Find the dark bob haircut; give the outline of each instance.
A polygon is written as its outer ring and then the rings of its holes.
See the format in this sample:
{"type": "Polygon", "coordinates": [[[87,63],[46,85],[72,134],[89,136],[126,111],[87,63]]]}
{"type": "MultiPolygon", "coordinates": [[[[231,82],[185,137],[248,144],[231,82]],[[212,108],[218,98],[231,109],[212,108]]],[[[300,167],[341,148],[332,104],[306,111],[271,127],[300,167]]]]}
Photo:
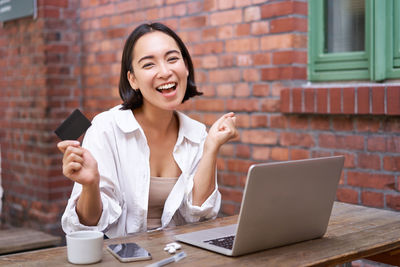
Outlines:
{"type": "Polygon", "coordinates": [[[140,90],[135,90],[131,87],[127,77],[127,71],[133,72],[132,62],[133,58],[133,49],[138,39],[144,35],[156,31],[160,31],[172,37],[176,42],[181,52],[183,58],[188,69],[189,74],[187,80],[187,88],[182,103],[192,97],[197,95],[201,95],[203,94],[196,89],[193,64],[189,53],[183,42],[175,32],[166,26],[160,23],[152,23],[148,24],[143,24],[137,27],[129,36],[125,43],[122,56],[119,86],[119,93],[122,100],[123,101],[121,109],[125,110],[130,109],[135,109],[141,107],[143,104],[143,97],[140,90]]]}

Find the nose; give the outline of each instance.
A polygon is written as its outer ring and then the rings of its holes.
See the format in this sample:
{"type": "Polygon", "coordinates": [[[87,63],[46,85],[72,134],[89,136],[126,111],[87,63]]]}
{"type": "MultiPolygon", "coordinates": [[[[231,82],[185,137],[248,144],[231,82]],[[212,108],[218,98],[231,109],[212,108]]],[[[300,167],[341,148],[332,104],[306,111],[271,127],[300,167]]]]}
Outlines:
{"type": "Polygon", "coordinates": [[[172,72],[167,63],[164,62],[159,65],[158,77],[161,78],[166,78],[171,77],[169,76],[173,73],[172,72]]]}

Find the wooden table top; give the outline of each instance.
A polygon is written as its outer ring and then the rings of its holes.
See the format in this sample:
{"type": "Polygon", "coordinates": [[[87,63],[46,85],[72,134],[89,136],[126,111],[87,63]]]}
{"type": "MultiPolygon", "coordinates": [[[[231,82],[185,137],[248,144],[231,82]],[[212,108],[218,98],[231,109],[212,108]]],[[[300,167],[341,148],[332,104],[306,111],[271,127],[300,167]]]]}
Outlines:
{"type": "Polygon", "coordinates": [[[55,236],[36,230],[28,228],[12,228],[0,230],[0,255],[9,253],[13,253],[28,250],[50,247],[58,245],[61,243],[61,239],[59,236],[55,236]]]}
{"type": "MultiPolygon", "coordinates": [[[[327,232],[323,238],[311,240],[238,257],[228,257],[211,252],[188,245],[182,243],[182,250],[186,252],[187,257],[178,262],[179,266],[224,266],[228,265],[241,266],[255,266],[259,265],[266,266],[298,266],[335,265],[384,252],[400,248],[400,213],[384,210],[336,202],[333,209],[327,232]]],[[[141,233],[121,238],[106,240],[103,252],[103,260],[96,265],[103,266],[144,266],[166,258],[171,255],[162,250],[166,244],[174,241],[174,235],[195,230],[205,229],[211,226],[224,226],[236,222],[238,216],[232,216],[204,222],[148,233],[141,233]],[[152,261],[121,263],[105,249],[105,245],[119,242],[135,242],[148,250],[153,256],[152,261]]],[[[74,266],[67,262],[67,254],[66,247],[58,247],[0,257],[0,265],[15,266],[74,266]]]]}

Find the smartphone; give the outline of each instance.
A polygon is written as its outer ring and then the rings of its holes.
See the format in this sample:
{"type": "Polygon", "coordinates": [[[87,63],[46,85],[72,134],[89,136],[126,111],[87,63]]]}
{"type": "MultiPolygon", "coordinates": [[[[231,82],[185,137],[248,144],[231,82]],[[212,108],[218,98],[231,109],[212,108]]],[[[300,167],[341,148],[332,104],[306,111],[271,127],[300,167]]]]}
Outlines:
{"type": "Polygon", "coordinates": [[[152,257],[150,253],[145,249],[139,246],[138,244],[134,243],[122,243],[120,244],[112,244],[107,246],[107,250],[119,260],[119,261],[124,262],[139,261],[144,260],[148,260],[152,259],[152,257]]]}

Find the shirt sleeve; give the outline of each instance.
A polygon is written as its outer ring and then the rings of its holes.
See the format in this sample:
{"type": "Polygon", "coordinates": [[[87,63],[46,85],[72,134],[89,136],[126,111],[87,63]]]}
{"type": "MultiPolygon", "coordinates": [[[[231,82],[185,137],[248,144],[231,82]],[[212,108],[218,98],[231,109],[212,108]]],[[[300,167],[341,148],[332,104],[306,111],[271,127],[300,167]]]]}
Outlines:
{"type": "Polygon", "coordinates": [[[96,230],[106,232],[109,227],[118,220],[122,212],[123,198],[119,189],[115,163],[113,159],[112,144],[110,141],[106,132],[102,130],[101,124],[95,118],[93,121],[91,126],[86,133],[82,146],[90,151],[98,163],[98,167],[100,175],[100,190],[103,209],[102,214],[98,223],[96,226],[87,226],[80,223],[79,218],[76,212],[76,204],[81,192],[82,188],[81,184],[75,183],[72,192],[61,221],[64,232],[68,234],[69,233],[80,230],[96,230]]]}
{"type": "Polygon", "coordinates": [[[218,189],[217,183],[214,191],[206,200],[201,206],[197,206],[192,204],[193,177],[189,178],[189,183],[188,187],[189,191],[186,195],[184,201],[185,214],[184,217],[186,221],[191,223],[194,222],[212,219],[216,218],[220,208],[221,202],[221,195],[218,189]]]}
{"type": "Polygon", "coordinates": [[[185,192],[184,197],[183,204],[180,209],[180,213],[188,223],[191,223],[216,218],[220,208],[221,202],[221,195],[218,189],[217,176],[217,170],[215,173],[215,189],[210,195],[203,203],[200,207],[192,204],[192,192],[194,183],[193,180],[199,164],[203,154],[203,149],[205,140],[207,136],[206,130],[199,146],[199,150],[193,164],[192,170],[186,184],[185,192]]]}

